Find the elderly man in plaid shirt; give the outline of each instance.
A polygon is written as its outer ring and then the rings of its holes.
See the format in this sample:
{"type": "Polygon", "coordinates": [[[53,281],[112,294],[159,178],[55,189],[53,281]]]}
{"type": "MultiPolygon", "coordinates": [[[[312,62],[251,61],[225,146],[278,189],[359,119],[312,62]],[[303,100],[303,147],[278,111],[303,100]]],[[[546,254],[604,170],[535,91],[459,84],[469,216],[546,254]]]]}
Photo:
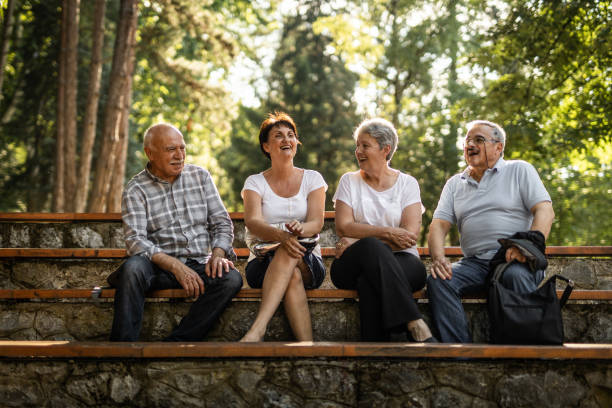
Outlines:
{"type": "Polygon", "coordinates": [[[169,124],[157,124],[147,130],[144,137],[144,150],[149,160],[145,169],[131,179],[123,194],[122,215],[126,245],[130,257],[108,279],[109,283],[116,288],[114,317],[111,336],[111,341],[134,341],[138,339],[142,321],[145,293],[152,290],[183,288],[189,297],[196,298],[188,313],[165,341],[201,341],[228,304],[242,286],[242,279],[232,262],[236,257],[232,247],[233,237],[233,225],[208,171],[198,166],[185,164],[185,144],[181,132],[169,124]]]}

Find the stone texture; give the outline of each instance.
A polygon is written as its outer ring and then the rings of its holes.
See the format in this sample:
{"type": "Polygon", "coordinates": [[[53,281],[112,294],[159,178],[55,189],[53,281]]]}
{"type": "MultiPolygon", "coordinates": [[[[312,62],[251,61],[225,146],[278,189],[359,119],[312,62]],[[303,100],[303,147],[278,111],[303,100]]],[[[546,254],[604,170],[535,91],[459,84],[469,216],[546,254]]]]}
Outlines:
{"type": "Polygon", "coordinates": [[[70,231],[70,242],[74,248],[101,248],[105,246],[102,234],[88,226],[79,225],[71,228],[70,231]]]}
{"type": "MultiPolygon", "coordinates": [[[[113,306],[112,299],[84,300],[43,302],[39,301],[26,302],[0,301],[0,338],[36,340],[50,339],[63,340],[105,340],[109,335],[113,317],[113,306]]],[[[352,300],[310,300],[310,306],[315,341],[359,341],[359,313],[357,301],[352,300]]],[[[570,303],[564,308],[565,338],[567,342],[585,342],[612,343],[611,305],[605,302],[595,304],[582,304],[570,303]]],[[[146,301],[141,336],[142,341],[159,340],[165,337],[187,312],[191,304],[190,300],[157,300],[146,301]]],[[[208,335],[208,341],[235,341],[244,335],[254,320],[259,306],[259,300],[234,300],[208,335]]],[[[488,319],[485,303],[465,303],[465,307],[473,332],[474,341],[479,343],[488,342],[488,319]]],[[[281,307],[275,314],[269,326],[265,337],[265,341],[286,341],[294,339],[289,324],[281,307]]],[[[428,303],[419,303],[426,321],[430,321],[429,307],[428,303]]],[[[475,378],[472,387],[480,386],[475,378]]],[[[450,380],[445,380],[448,385],[455,386],[450,380]]]]}
{"type": "Polygon", "coordinates": [[[609,382],[610,370],[608,362],[536,361],[499,360],[494,363],[484,361],[394,360],[341,358],[273,359],[258,360],[246,359],[112,360],[104,361],[76,358],[68,362],[60,360],[0,360],[0,399],[2,406],[73,407],[91,406],[112,407],[182,407],[186,406],[279,407],[488,407],[555,406],[608,407],[610,393],[609,382]],[[468,373],[483,385],[476,388],[469,385],[469,378],[453,380],[453,384],[448,384],[448,376],[461,376],[468,373]],[[402,378],[404,386],[394,387],[385,381],[402,378]],[[405,385],[414,380],[416,385],[405,385]]]}
{"type": "Polygon", "coordinates": [[[9,228],[9,232],[8,247],[15,248],[27,248],[32,246],[30,242],[31,230],[30,226],[26,225],[18,224],[14,224],[9,228]]]}

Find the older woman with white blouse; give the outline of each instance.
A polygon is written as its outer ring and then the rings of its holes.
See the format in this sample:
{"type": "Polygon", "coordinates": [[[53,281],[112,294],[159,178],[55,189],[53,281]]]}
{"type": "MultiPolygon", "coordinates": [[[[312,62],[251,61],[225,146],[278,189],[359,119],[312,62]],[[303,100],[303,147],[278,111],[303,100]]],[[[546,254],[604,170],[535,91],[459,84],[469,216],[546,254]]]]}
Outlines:
{"type": "Polygon", "coordinates": [[[271,162],[271,167],[263,172],[248,177],[242,190],[248,241],[275,242],[280,244],[276,249],[259,256],[252,251],[246,269],[247,281],[252,288],[262,288],[262,299],[256,319],[241,341],[254,342],[263,340],[268,324],[281,301],[295,337],[299,341],[312,341],[312,326],[305,289],[319,288],[325,276],[325,269],[318,244],[314,249],[308,249],[300,243],[300,238],[316,236],[323,226],[326,184],[319,172],[294,167],[293,162],[299,142],[296,126],[291,116],[281,112],[274,112],[261,124],[259,136],[260,149],[271,162]]]}
{"type": "Polygon", "coordinates": [[[436,341],[422,317],[412,293],[424,287],[426,279],[426,271],[416,248],[416,244],[421,225],[422,207],[418,182],[415,178],[390,167],[389,163],[396,149],[398,140],[397,133],[391,122],[378,118],[363,121],[353,134],[356,144],[355,154],[360,170],[343,174],[334,197],[336,215],[335,219],[337,235],[341,237],[336,246],[336,257],[331,268],[331,280],[340,289],[357,289],[359,297],[361,336],[363,341],[436,341]]]}

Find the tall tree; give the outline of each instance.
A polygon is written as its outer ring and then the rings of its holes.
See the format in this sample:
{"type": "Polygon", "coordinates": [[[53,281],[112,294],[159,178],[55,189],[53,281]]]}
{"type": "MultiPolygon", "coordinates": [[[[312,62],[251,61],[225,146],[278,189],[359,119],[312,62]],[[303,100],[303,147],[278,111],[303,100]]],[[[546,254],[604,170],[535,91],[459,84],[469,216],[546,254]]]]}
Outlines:
{"type": "Polygon", "coordinates": [[[84,212],[86,208],[90,182],[91,161],[92,161],[94,143],[96,134],[101,82],[103,45],[104,41],[104,25],[106,6],[106,0],[96,0],[95,4],[93,29],[92,36],[91,62],[89,67],[87,99],[85,111],[82,126],[80,156],[78,178],[75,197],[75,212],[84,212]]]}
{"type": "Polygon", "coordinates": [[[133,44],[134,33],[137,27],[138,13],[138,0],[121,0],[120,7],[120,13],[114,49],[113,59],[109,82],[108,95],[104,113],[104,119],[100,150],[97,161],[94,180],[91,193],[94,199],[90,200],[89,211],[96,212],[106,212],[108,204],[107,200],[113,172],[118,170],[114,167],[118,164],[116,160],[115,147],[119,142],[120,122],[122,112],[124,112],[127,99],[125,93],[125,88],[128,82],[129,65],[131,49],[133,44]]]}
{"type": "Polygon", "coordinates": [[[73,212],[75,203],[74,199],[76,190],[77,136],[77,99],[78,55],[79,23],[79,16],[80,0],[64,0],[63,5],[67,10],[65,23],[66,33],[65,42],[66,50],[62,53],[65,59],[64,78],[64,106],[63,110],[64,118],[64,169],[65,173],[64,180],[64,193],[65,197],[70,198],[65,200],[64,209],[69,212],[73,212]]]}

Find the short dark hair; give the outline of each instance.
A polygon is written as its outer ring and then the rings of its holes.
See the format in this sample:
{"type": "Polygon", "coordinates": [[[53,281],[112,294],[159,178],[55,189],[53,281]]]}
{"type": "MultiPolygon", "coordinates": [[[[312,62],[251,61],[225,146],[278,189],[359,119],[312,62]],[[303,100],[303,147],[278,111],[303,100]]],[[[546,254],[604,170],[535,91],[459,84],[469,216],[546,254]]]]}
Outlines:
{"type": "Polygon", "coordinates": [[[271,155],[263,149],[263,144],[267,142],[269,137],[269,133],[272,128],[276,126],[284,125],[292,129],[297,139],[298,138],[298,134],[296,126],[294,121],[287,113],[279,111],[272,112],[274,113],[269,113],[267,118],[263,121],[260,127],[259,137],[260,149],[269,160],[271,155]]]}

